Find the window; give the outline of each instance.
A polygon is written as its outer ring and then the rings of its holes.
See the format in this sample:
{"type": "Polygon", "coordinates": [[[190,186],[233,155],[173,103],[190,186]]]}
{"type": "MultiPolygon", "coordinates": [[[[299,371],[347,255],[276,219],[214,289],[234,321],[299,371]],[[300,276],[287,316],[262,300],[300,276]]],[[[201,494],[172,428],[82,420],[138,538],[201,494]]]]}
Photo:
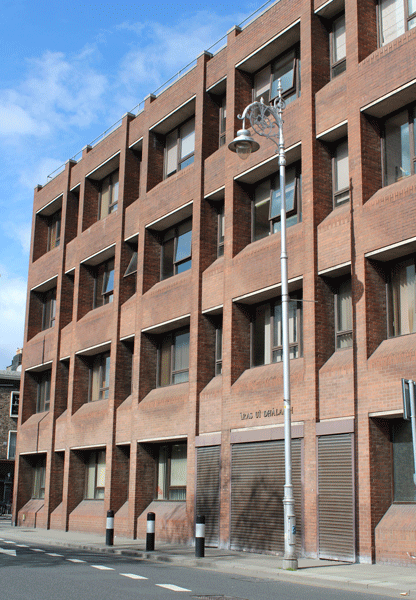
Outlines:
{"type": "Polygon", "coordinates": [[[113,302],[114,284],[114,260],[113,258],[101,264],[96,268],[94,276],[94,292],[93,309],[113,302]]]}
{"type": "Polygon", "coordinates": [[[45,498],[45,490],[46,468],[46,457],[41,457],[37,459],[34,465],[33,472],[33,479],[32,498],[41,499],[45,498]]]}
{"type": "Polygon", "coordinates": [[[215,342],[215,375],[219,375],[222,374],[222,347],[223,329],[222,320],[216,325],[216,329],[215,331],[216,335],[215,342]]]}
{"type": "Polygon", "coordinates": [[[45,330],[54,326],[55,322],[56,310],[56,288],[55,288],[48,291],[43,294],[43,301],[42,324],[42,330],[45,330]]]}
{"type": "Polygon", "coordinates": [[[187,166],[193,163],[194,159],[195,139],[195,119],[193,118],[171,132],[166,136],[165,153],[165,178],[166,178],[183,169],[187,166]]]}
{"type": "Polygon", "coordinates": [[[91,452],[88,456],[86,467],[86,472],[85,499],[96,499],[100,500],[104,499],[105,487],[106,459],[106,454],[105,450],[99,450],[101,451],[91,452]]]}
{"type": "Polygon", "coordinates": [[[391,275],[388,287],[389,336],[397,336],[416,332],[416,307],[415,296],[416,292],[415,269],[415,259],[411,258],[403,262],[398,263],[393,266],[391,270],[391,275]]]}
{"type": "Polygon", "coordinates": [[[416,142],[416,120],[414,106],[395,114],[386,120],[384,134],[385,156],[384,184],[389,185],[403,178],[415,173],[415,166],[416,154],[415,150],[416,142]]]}
{"type": "Polygon", "coordinates": [[[186,481],[187,459],[187,448],[186,443],[177,443],[175,444],[167,444],[159,446],[158,463],[156,500],[167,500],[186,501],[186,481]]]}
{"type": "Polygon", "coordinates": [[[7,459],[12,460],[14,460],[16,455],[16,445],[17,431],[9,431],[8,438],[7,459]]]}
{"type": "Polygon", "coordinates": [[[352,293],[351,278],[349,278],[340,283],[338,290],[335,296],[335,308],[336,330],[336,348],[337,350],[351,347],[353,342],[352,331],[352,293]]]}
{"type": "Polygon", "coordinates": [[[393,502],[416,502],[416,490],[413,478],[414,469],[413,456],[411,422],[400,419],[396,419],[392,421],[393,470],[393,502]]]}
{"type": "Polygon", "coordinates": [[[416,26],[416,0],[380,0],[379,7],[380,45],[385,45],[412,28],[416,26]]]}
{"type": "Polygon", "coordinates": [[[132,256],[129,263],[124,275],[124,277],[137,272],[138,251],[136,250],[132,252],[132,256]]]}
{"type": "MultiPolygon", "coordinates": [[[[282,317],[281,298],[270,302],[264,303],[255,307],[252,320],[252,366],[258,366],[275,362],[279,362],[283,360],[282,336],[282,317]]],[[[302,305],[297,294],[291,294],[289,305],[289,355],[291,359],[300,357],[300,340],[302,305]]]]}
{"type": "Polygon", "coordinates": [[[51,376],[51,371],[44,371],[39,377],[37,387],[37,403],[36,412],[38,413],[48,411],[50,407],[50,398],[51,376]]]}
{"type": "Polygon", "coordinates": [[[119,171],[116,170],[102,180],[99,198],[99,211],[98,218],[101,219],[116,211],[118,202],[119,182],[119,171]]]}
{"type": "MultiPolygon", "coordinates": [[[[281,207],[280,180],[279,173],[275,177],[264,180],[257,185],[254,191],[253,209],[253,213],[252,217],[253,225],[252,237],[253,241],[258,240],[276,232],[280,231],[281,207]]],[[[286,168],[286,222],[287,228],[301,220],[301,180],[300,165],[296,164],[286,168]]]]}
{"type": "Polygon", "coordinates": [[[280,56],[273,62],[269,64],[256,73],[254,77],[254,101],[259,101],[262,96],[264,101],[267,104],[274,100],[277,95],[277,87],[279,78],[280,78],[283,90],[282,95],[287,103],[300,96],[300,69],[299,48],[297,47],[280,56]]]}
{"type": "Polygon", "coordinates": [[[10,416],[13,417],[18,417],[20,392],[16,391],[12,391],[11,393],[10,406],[10,416]]]}
{"type": "Polygon", "coordinates": [[[222,203],[218,210],[218,223],[217,230],[218,234],[217,247],[217,256],[219,257],[224,255],[224,234],[225,222],[224,207],[224,203],[222,203]]]}
{"type": "Polygon", "coordinates": [[[48,220],[48,232],[47,251],[49,251],[56,247],[60,246],[61,222],[61,209],[51,216],[48,220]]]}
{"type": "Polygon", "coordinates": [[[158,386],[164,386],[185,382],[189,381],[189,345],[190,339],[189,328],[185,328],[168,334],[162,337],[158,352],[158,386]]]}
{"type": "Polygon", "coordinates": [[[191,256],[192,234],[192,220],[189,219],[176,226],[171,228],[164,233],[162,242],[161,261],[161,278],[162,280],[190,269],[192,263],[191,256]]]}
{"type": "Polygon", "coordinates": [[[346,44],[345,21],[345,14],[342,14],[333,21],[332,25],[332,29],[330,37],[331,55],[331,78],[335,77],[346,70],[346,44]]]}
{"type": "Polygon", "coordinates": [[[225,145],[226,139],[226,96],[223,96],[220,101],[219,114],[219,147],[225,145]]]}
{"type": "Polygon", "coordinates": [[[333,202],[335,207],[349,201],[349,174],[348,151],[348,143],[346,139],[336,145],[333,156],[333,202]]]}
{"type": "Polygon", "coordinates": [[[89,396],[89,401],[92,402],[109,398],[110,359],[110,352],[101,354],[97,355],[93,358],[90,369],[89,396]]]}

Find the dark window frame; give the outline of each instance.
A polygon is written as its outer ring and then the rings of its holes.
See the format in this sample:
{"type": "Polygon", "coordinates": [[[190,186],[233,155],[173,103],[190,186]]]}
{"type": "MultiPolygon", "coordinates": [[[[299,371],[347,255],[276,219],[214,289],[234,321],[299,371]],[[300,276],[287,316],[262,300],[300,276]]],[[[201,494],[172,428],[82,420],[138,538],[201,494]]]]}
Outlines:
{"type": "Polygon", "coordinates": [[[46,412],[50,410],[51,388],[51,370],[46,370],[39,374],[37,378],[37,394],[36,409],[36,413],[46,412]]]}
{"type": "Polygon", "coordinates": [[[190,345],[190,331],[188,326],[166,333],[161,336],[158,344],[157,357],[157,387],[164,387],[184,383],[189,381],[189,363],[190,355],[189,351],[190,345]],[[176,341],[178,337],[185,334],[188,334],[188,347],[187,366],[180,368],[175,368],[175,357],[176,341]],[[181,379],[180,381],[175,381],[176,378],[181,379]]]}
{"type": "Polygon", "coordinates": [[[173,442],[159,445],[158,450],[158,455],[156,463],[156,481],[155,500],[160,501],[167,501],[186,502],[186,481],[184,485],[177,486],[171,484],[172,474],[172,455],[174,447],[180,447],[186,450],[186,462],[187,460],[187,441],[183,442],[173,442]],[[166,450],[165,461],[161,466],[161,458],[162,450],[166,450]],[[163,482],[160,481],[159,474],[162,467],[163,471],[163,482]],[[173,497],[175,496],[183,496],[181,497],[173,497]]]}
{"type": "Polygon", "coordinates": [[[16,456],[16,448],[17,434],[17,430],[9,430],[8,434],[7,451],[7,459],[10,460],[15,460],[16,456]],[[11,442],[12,438],[14,438],[14,442],[13,443],[11,442]],[[11,435],[14,434],[14,436],[11,435]],[[11,451],[12,448],[12,453],[11,451]]]}
{"type": "Polygon", "coordinates": [[[15,418],[19,417],[18,416],[19,408],[20,396],[20,392],[17,390],[13,390],[12,392],[11,390],[10,403],[10,417],[15,418]],[[14,399],[17,397],[17,400],[14,399]]]}
{"type": "MultiPolygon", "coordinates": [[[[252,187],[252,207],[251,230],[251,238],[252,242],[262,239],[280,231],[281,216],[279,210],[274,217],[272,214],[272,195],[280,186],[280,175],[278,171],[274,176],[269,176],[258,182],[252,187]],[[270,195],[268,211],[269,232],[261,235],[256,234],[256,223],[260,222],[256,217],[256,207],[260,205],[255,199],[256,191],[260,186],[268,183],[270,180],[270,195]]],[[[294,195],[293,208],[286,211],[286,226],[289,227],[302,221],[302,182],[301,161],[297,161],[286,167],[286,200],[288,195],[288,173],[294,169],[294,195]],[[290,218],[297,216],[296,220],[290,218]]]]}
{"type": "Polygon", "coordinates": [[[89,369],[89,379],[88,402],[93,402],[108,399],[109,395],[111,364],[110,351],[95,355],[92,357],[89,369]],[[98,384],[94,386],[94,378],[97,377],[98,384]]]}
{"type": "Polygon", "coordinates": [[[96,266],[93,273],[94,280],[93,301],[93,309],[94,309],[113,302],[115,277],[114,279],[114,257],[113,257],[96,266]]]}
{"type": "Polygon", "coordinates": [[[117,168],[112,172],[101,180],[100,185],[98,208],[98,221],[105,218],[116,211],[118,206],[119,192],[119,169],[117,168]],[[104,211],[103,198],[103,187],[108,181],[109,199],[108,206],[104,211]],[[116,175],[117,179],[115,180],[116,175]]]}
{"type": "Polygon", "coordinates": [[[416,103],[412,103],[393,112],[386,116],[383,121],[382,148],[382,183],[383,187],[390,185],[412,175],[416,174],[416,103]],[[387,154],[388,146],[386,136],[386,127],[388,122],[401,114],[407,112],[407,119],[409,138],[409,147],[407,148],[409,151],[410,169],[410,173],[400,176],[395,177],[395,181],[389,181],[388,178],[388,152],[387,154]]]}
{"type": "Polygon", "coordinates": [[[182,170],[187,166],[191,165],[194,161],[195,149],[195,140],[193,146],[193,150],[186,155],[182,157],[181,156],[183,133],[182,129],[192,121],[194,122],[193,133],[195,137],[195,117],[194,115],[166,134],[165,138],[164,161],[163,173],[164,179],[168,178],[182,170]],[[171,148],[176,147],[176,168],[168,172],[168,139],[170,136],[175,137],[176,133],[176,144],[171,148]]]}
{"type": "Polygon", "coordinates": [[[192,266],[192,218],[188,218],[168,229],[162,234],[160,265],[160,279],[164,280],[190,269],[192,266]],[[191,232],[190,249],[189,254],[185,255],[177,260],[178,242],[181,236],[191,232]],[[173,239],[173,247],[171,252],[172,260],[170,260],[170,255],[167,251],[168,245],[173,239]],[[186,229],[181,233],[182,228],[186,229]]]}
{"type": "Polygon", "coordinates": [[[343,17],[344,21],[344,29],[345,27],[345,12],[343,11],[336,16],[331,22],[330,41],[330,55],[331,79],[333,79],[342,73],[346,70],[346,56],[340,59],[336,60],[335,54],[336,50],[335,39],[335,26],[343,17]]]}
{"type": "MultiPolygon", "coordinates": [[[[275,332],[274,323],[274,308],[276,305],[281,306],[281,296],[253,306],[250,324],[250,368],[281,362],[283,361],[282,353],[283,349],[282,344],[275,344],[274,336],[275,332]],[[255,330],[256,310],[263,307],[269,310],[269,316],[270,320],[269,324],[270,332],[269,346],[270,354],[265,362],[256,361],[255,356],[257,352],[255,348],[257,344],[255,337],[255,330]],[[273,360],[276,356],[277,360],[273,360]]],[[[294,359],[301,358],[303,354],[303,319],[302,290],[290,293],[289,312],[291,307],[292,303],[296,303],[296,324],[295,329],[296,333],[295,340],[289,340],[289,355],[293,352],[298,355],[290,357],[290,360],[294,359]]],[[[263,346],[265,354],[266,338],[266,332],[263,328],[263,346]]],[[[290,335],[290,312],[289,314],[289,337],[290,335]]]]}
{"type": "Polygon", "coordinates": [[[297,43],[280,54],[271,61],[262,66],[253,76],[253,94],[252,92],[253,101],[259,101],[262,96],[266,105],[273,102],[277,95],[272,95],[273,84],[278,78],[274,79],[274,72],[279,64],[283,65],[287,57],[289,57],[292,52],[293,54],[293,68],[292,85],[283,90],[282,95],[283,99],[288,103],[297,98],[300,97],[301,89],[301,76],[300,43],[297,43]],[[256,76],[258,75],[264,70],[270,68],[269,83],[267,94],[261,92],[256,94],[256,76]]]}

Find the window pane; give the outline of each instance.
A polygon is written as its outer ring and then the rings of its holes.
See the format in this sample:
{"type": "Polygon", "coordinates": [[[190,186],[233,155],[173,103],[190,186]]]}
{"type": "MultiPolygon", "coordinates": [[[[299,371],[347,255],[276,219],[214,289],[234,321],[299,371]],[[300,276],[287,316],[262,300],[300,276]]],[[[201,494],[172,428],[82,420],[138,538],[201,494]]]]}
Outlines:
{"type": "Polygon", "coordinates": [[[394,487],[394,502],[416,502],[416,489],[413,480],[413,470],[414,472],[413,460],[411,422],[399,419],[393,422],[392,432],[393,450],[393,467],[394,473],[393,477],[394,487]]]}
{"type": "Polygon", "coordinates": [[[270,84],[271,66],[269,65],[263,69],[256,74],[254,80],[254,100],[258,102],[262,96],[265,104],[269,103],[270,95],[270,84]]]}
{"type": "Polygon", "coordinates": [[[255,190],[254,203],[254,240],[257,240],[267,236],[270,234],[269,212],[270,204],[270,180],[266,180],[266,181],[257,186],[255,190]]]}
{"type": "Polygon", "coordinates": [[[104,276],[103,280],[103,284],[102,293],[107,294],[114,290],[114,260],[111,260],[106,264],[104,276]]]}
{"type": "Polygon", "coordinates": [[[110,367],[110,357],[111,356],[107,355],[103,357],[102,372],[102,386],[103,390],[102,397],[104,398],[108,398],[109,394],[110,367]]]}
{"type": "Polygon", "coordinates": [[[348,151],[348,145],[347,140],[338,145],[335,151],[335,171],[334,175],[335,179],[334,183],[335,193],[341,190],[349,187],[349,174],[348,151]]]}
{"type": "Polygon", "coordinates": [[[156,495],[157,499],[161,500],[166,499],[167,495],[166,490],[166,485],[167,463],[167,446],[161,446],[159,450],[158,471],[158,481],[156,495]]]}
{"type": "Polygon", "coordinates": [[[129,275],[136,272],[137,270],[138,251],[134,251],[124,275],[125,276],[129,275]]]}
{"type": "Polygon", "coordinates": [[[96,457],[95,452],[89,455],[86,471],[87,484],[86,485],[86,499],[94,499],[95,493],[95,481],[96,457]]]}
{"type": "Polygon", "coordinates": [[[415,332],[416,323],[415,290],[415,265],[413,260],[398,266],[392,276],[392,299],[393,321],[393,335],[395,336],[415,332]]]}
{"type": "Polygon", "coordinates": [[[335,63],[345,58],[346,56],[346,45],[345,22],[345,14],[340,17],[334,21],[333,28],[333,62],[335,63]]]}
{"type": "Polygon", "coordinates": [[[95,401],[99,399],[100,395],[100,362],[99,357],[95,357],[93,363],[91,374],[91,393],[90,400],[95,401]]]}
{"type": "Polygon", "coordinates": [[[163,279],[173,276],[174,250],[174,238],[164,242],[162,249],[162,271],[161,275],[163,279]]]}
{"type": "Polygon", "coordinates": [[[16,440],[17,432],[13,431],[9,431],[9,442],[8,453],[7,458],[11,460],[15,458],[16,452],[16,440]]]}
{"type": "Polygon", "coordinates": [[[167,176],[176,172],[177,170],[177,138],[178,132],[175,130],[166,136],[166,174],[167,176]]]}
{"type": "Polygon", "coordinates": [[[175,262],[179,262],[184,259],[191,256],[192,229],[191,221],[186,223],[184,223],[178,227],[178,233],[176,249],[175,258],[175,262]]]}
{"type": "Polygon", "coordinates": [[[177,274],[181,273],[190,269],[192,265],[192,263],[191,259],[189,259],[177,265],[176,272],[177,274]]]}
{"type": "Polygon", "coordinates": [[[410,16],[414,13],[416,12],[416,0],[408,0],[408,16],[410,16]]]}
{"type": "Polygon", "coordinates": [[[99,488],[103,488],[104,493],[105,483],[106,461],[106,456],[105,451],[99,451],[97,454],[97,464],[96,487],[99,488]]]}
{"type": "Polygon", "coordinates": [[[280,78],[283,93],[291,88],[295,86],[295,71],[294,67],[295,51],[292,51],[285,56],[275,62],[273,66],[271,98],[277,97],[277,89],[278,81],[280,78]]]}
{"type": "Polygon", "coordinates": [[[189,331],[175,334],[174,341],[174,361],[173,370],[176,371],[187,369],[189,369],[189,344],[190,336],[189,331]]]}
{"type": "Polygon", "coordinates": [[[195,120],[193,119],[183,125],[180,130],[181,146],[180,159],[182,159],[188,155],[194,153],[195,143],[195,120]]]}
{"type": "Polygon", "coordinates": [[[110,210],[110,212],[115,211],[118,200],[119,184],[119,172],[118,170],[112,174],[111,179],[112,186],[111,193],[111,202],[112,206],[110,210]]]}
{"type": "Polygon", "coordinates": [[[404,4],[403,0],[380,0],[380,13],[381,19],[382,41],[383,46],[399,36],[405,31],[405,27],[404,4]]]}
{"type": "Polygon", "coordinates": [[[252,359],[253,367],[270,363],[270,305],[262,305],[257,307],[256,306],[252,329],[253,339],[253,346],[252,359]]]}
{"type": "MultiPolygon", "coordinates": [[[[286,202],[286,211],[287,213],[294,210],[295,206],[295,195],[296,173],[296,168],[293,166],[286,169],[285,175],[286,181],[286,194],[285,198],[286,202]]],[[[280,177],[281,176],[277,176],[274,181],[274,188],[272,194],[272,200],[270,214],[270,218],[275,218],[280,217],[281,209],[280,177]]]]}
{"type": "Polygon", "coordinates": [[[110,178],[106,177],[102,182],[100,198],[100,218],[103,218],[109,214],[110,194],[110,178]]]}
{"type": "Polygon", "coordinates": [[[171,353],[172,339],[170,335],[163,340],[160,349],[159,377],[159,382],[160,386],[170,385],[171,381],[171,353]]]}
{"type": "Polygon", "coordinates": [[[346,331],[352,329],[352,298],[351,281],[350,279],[340,284],[338,294],[338,299],[337,316],[338,320],[337,325],[337,331],[346,331]]]}
{"type": "Polygon", "coordinates": [[[404,111],[386,121],[385,132],[386,156],[386,173],[387,185],[397,181],[404,177],[410,175],[411,168],[410,159],[410,147],[409,130],[408,115],[407,111],[404,111]]]}
{"type": "Polygon", "coordinates": [[[170,485],[173,486],[186,486],[187,453],[187,449],[186,444],[175,444],[172,446],[171,457],[171,462],[170,485]]]}

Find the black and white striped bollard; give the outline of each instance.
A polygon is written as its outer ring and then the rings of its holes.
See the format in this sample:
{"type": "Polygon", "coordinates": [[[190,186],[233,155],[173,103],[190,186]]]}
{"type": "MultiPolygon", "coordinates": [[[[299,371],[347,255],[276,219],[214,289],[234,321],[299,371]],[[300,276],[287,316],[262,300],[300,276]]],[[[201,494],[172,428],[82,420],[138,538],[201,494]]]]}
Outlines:
{"type": "Polygon", "coordinates": [[[205,516],[196,516],[195,537],[195,555],[198,559],[204,557],[205,551],[205,516]]]}
{"type": "Polygon", "coordinates": [[[155,543],[155,513],[149,512],[147,515],[147,523],[146,546],[146,551],[154,551],[155,543]]]}
{"type": "Polygon", "coordinates": [[[108,510],[107,512],[106,527],[106,542],[105,542],[107,546],[112,546],[114,541],[114,511],[112,510],[108,510]]]}

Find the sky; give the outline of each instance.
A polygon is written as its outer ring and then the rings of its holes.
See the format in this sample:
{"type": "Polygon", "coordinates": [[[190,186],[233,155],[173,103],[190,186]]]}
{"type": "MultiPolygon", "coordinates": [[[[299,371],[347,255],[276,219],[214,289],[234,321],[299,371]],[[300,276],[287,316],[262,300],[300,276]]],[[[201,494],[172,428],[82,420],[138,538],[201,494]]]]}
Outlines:
{"type": "Polygon", "coordinates": [[[105,2],[92,0],[63,3],[50,0],[0,0],[0,20],[3,24],[0,42],[0,269],[0,370],[9,366],[17,348],[23,346],[23,339],[33,199],[35,185],[46,183],[48,175],[79,152],[124,115],[186,65],[224,36],[231,27],[241,23],[264,3],[252,0],[200,2],[154,0],[149,4],[124,0],[105,2]]]}

